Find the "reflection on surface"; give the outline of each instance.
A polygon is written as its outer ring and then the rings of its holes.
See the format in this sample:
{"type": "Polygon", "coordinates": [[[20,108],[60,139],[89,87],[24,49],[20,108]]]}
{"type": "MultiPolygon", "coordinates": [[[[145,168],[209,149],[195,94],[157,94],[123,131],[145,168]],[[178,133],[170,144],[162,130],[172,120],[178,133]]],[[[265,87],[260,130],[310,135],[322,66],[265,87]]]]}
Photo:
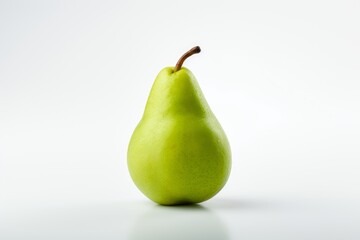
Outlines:
{"type": "Polygon", "coordinates": [[[168,207],[157,205],[152,208],[138,217],[132,227],[129,238],[132,240],[141,240],[145,239],[150,240],[160,240],[164,239],[168,240],[201,239],[220,239],[224,240],[229,239],[226,229],[219,217],[203,206],[197,205],[193,205],[168,207]]]}

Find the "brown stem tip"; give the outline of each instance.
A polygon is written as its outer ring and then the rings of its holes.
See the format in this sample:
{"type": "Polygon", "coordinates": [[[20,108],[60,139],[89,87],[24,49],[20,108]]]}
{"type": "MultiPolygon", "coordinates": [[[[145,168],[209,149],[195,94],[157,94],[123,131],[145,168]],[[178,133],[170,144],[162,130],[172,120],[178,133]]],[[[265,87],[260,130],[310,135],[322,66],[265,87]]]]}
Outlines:
{"type": "Polygon", "coordinates": [[[176,64],[175,69],[174,67],[174,72],[176,72],[181,69],[181,68],[183,64],[186,59],[194,54],[200,53],[201,51],[200,47],[198,46],[196,46],[192,48],[180,57],[180,58],[176,64]]]}

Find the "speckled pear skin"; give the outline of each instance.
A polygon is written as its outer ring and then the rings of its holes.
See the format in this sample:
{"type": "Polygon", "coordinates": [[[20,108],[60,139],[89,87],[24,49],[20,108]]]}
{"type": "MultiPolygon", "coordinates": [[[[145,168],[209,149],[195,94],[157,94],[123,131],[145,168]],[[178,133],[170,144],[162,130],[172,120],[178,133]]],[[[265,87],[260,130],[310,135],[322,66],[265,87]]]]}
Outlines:
{"type": "Polygon", "coordinates": [[[231,152],[227,138],[221,126],[210,109],[194,76],[188,69],[182,68],[175,73],[172,67],[168,67],[160,71],[152,87],[143,116],[131,138],[128,149],[128,166],[130,174],[134,182],[141,192],[153,201],[162,205],[173,205],[197,203],[210,199],[222,189],[229,177],[231,166],[231,152]]]}

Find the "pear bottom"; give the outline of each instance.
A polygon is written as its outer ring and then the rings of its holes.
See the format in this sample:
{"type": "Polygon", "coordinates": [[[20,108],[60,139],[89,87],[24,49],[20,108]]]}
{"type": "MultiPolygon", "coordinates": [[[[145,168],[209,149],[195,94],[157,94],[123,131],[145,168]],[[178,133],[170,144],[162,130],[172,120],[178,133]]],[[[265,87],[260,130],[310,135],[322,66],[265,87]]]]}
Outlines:
{"type": "Polygon", "coordinates": [[[134,182],[141,192],[156,203],[163,205],[174,205],[199,203],[209,199],[218,193],[224,186],[229,176],[231,167],[231,157],[230,148],[225,134],[216,119],[200,118],[195,118],[191,116],[181,116],[176,118],[142,119],[133,133],[128,149],[128,166],[130,174],[134,182]]]}

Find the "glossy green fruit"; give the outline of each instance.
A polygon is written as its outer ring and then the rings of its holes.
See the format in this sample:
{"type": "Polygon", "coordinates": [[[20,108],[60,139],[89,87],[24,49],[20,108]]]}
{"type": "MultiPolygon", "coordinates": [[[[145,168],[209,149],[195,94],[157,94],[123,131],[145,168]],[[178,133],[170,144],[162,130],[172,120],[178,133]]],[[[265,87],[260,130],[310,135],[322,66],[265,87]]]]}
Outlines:
{"type": "Polygon", "coordinates": [[[175,67],[168,67],[161,70],[156,79],[151,90],[142,119],[136,128],[131,138],[128,149],[128,167],[132,178],[137,187],[150,199],[162,205],[172,205],[198,203],[209,199],[219,192],[225,184],[230,173],[231,165],[231,152],[227,138],[222,128],[209,107],[195,78],[189,70],[181,67],[185,59],[195,53],[200,52],[200,48],[196,47],[184,54],[175,67]]]}

